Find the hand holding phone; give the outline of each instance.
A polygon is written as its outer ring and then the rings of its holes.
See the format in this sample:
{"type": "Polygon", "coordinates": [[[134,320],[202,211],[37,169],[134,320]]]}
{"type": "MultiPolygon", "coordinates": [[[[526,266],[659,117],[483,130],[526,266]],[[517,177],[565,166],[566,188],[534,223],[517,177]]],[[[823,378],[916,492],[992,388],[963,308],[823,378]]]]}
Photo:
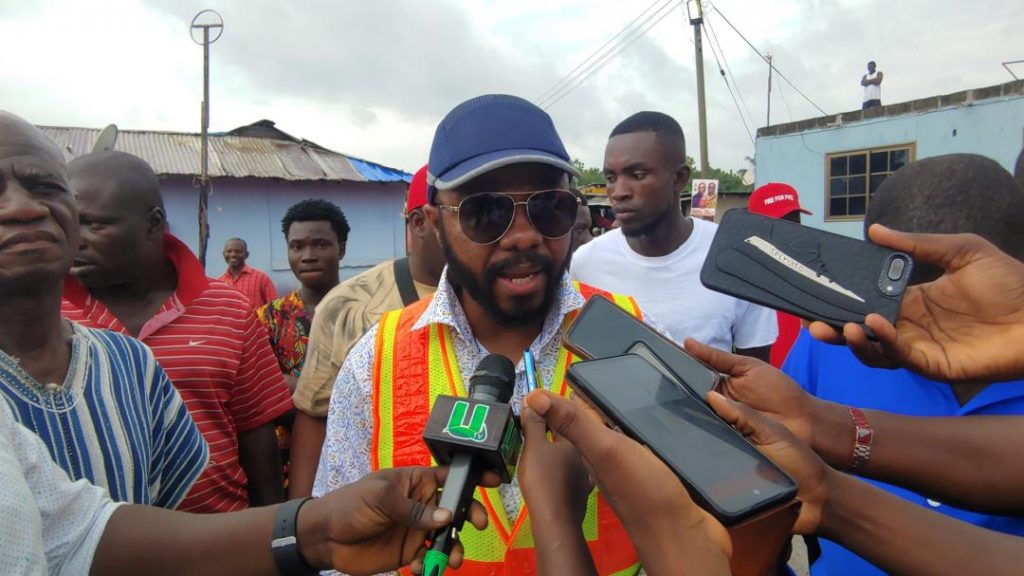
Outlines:
{"type": "Polygon", "coordinates": [[[725,525],[730,526],[792,499],[798,490],[795,482],[730,426],[719,418],[704,402],[684,388],[677,385],[643,358],[633,354],[573,363],[567,374],[572,388],[596,408],[605,420],[635,440],[649,447],[682,481],[695,501],[725,525]]]}
{"type": "Polygon", "coordinates": [[[585,462],[590,474],[626,529],[647,572],[653,574],[678,572],[680,565],[697,574],[730,574],[726,551],[735,548],[724,527],[707,512],[697,506],[675,474],[653,453],[625,435],[612,431],[600,421],[585,404],[560,397],[550,392],[537,392],[526,396],[525,404],[546,421],[546,429],[559,429],[559,441],[549,442],[546,435],[527,436],[524,457],[540,443],[545,450],[561,442],[571,443],[585,462]]]}
{"type": "Polygon", "coordinates": [[[848,322],[863,324],[867,313],[879,313],[894,324],[913,266],[910,255],[870,243],[782,220],[751,213],[741,208],[727,211],[720,223],[701,272],[700,281],[710,289],[811,320],[819,320],[840,329],[848,322]]]}

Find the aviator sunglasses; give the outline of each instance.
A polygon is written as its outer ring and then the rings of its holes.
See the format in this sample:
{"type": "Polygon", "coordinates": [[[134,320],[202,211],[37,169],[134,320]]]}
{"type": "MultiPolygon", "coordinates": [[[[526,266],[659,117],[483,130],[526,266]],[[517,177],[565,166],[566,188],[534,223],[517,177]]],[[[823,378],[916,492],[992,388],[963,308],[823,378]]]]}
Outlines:
{"type": "Polygon", "coordinates": [[[473,194],[464,198],[457,206],[438,204],[437,208],[457,213],[463,233],[473,242],[482,245],[494,243],[504,236],[513,223],[517,206],[524,205],[528,219],[535,230],[547,239],[557,239],[566,236],[574,226],[580,201],[571,191],[560,189],[542,191],[515,194],[491,192],[473,194]],[[528,194],[526,201],[516,201],[515,196],[522,196],[528,194]]]}

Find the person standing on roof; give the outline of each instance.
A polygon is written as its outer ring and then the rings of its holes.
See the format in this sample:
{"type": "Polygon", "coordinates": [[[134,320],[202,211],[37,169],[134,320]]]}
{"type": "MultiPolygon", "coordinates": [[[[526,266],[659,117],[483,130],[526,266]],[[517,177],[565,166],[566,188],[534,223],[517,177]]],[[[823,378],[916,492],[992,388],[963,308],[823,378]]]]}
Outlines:
{"type": "Polygon", "coordinates": [[[876,64],[873,60],[867,63],[868,73],[862,76],[861,84],[864,88],[864,92],[862,109],[865,110],[875,107],[881,107],[880,93],[880,86],[883,80],[883,72],[876,70],[876,64]]]}

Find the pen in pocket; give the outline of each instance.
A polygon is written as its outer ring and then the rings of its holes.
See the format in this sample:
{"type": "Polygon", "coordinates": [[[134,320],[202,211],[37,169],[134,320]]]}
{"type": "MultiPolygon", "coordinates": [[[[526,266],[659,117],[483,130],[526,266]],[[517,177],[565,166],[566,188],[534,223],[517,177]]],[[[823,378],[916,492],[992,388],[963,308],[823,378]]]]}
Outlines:
{"type": "Polygon", "coordinates": [[[531,351],[528,349],[524,351],[524,363],[526,375],[527,387],[527,393],[531,392],[538,389],[538,379],[533,355],[531,351]]]}

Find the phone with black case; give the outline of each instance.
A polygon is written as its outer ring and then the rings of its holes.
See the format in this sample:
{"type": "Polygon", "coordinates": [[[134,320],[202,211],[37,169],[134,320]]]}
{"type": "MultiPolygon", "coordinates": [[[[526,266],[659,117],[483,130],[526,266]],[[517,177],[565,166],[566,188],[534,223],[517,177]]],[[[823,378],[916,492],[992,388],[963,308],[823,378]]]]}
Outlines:
{"type": "Polygon", "coordinates": [[[603,296],[595,295],[589,299],[563,335],[563,344],[579,356],[590,359],[622,355],[628,352],[639,341],[697,395],[703,398],[716,387],[721,377],[719,373],[691,356],[675,343],[603,296]]]}
{"type": "Polygon", "coordinates": [[[913,260],[909,255],[867,242],[808,227],[792,222],[751,213],[744,209],[735,209],[724,213],[701,271],[700,280],[707,288],[811,320],[819,320],[839,329],[848,321],[863,324],[866,314],[877,312],[894,324],[913,268],[913,260]]]}
{"type": "Polygon", "coordinates": [[[677,475],[697,503],[727,527],[791,500],[798,491],[794,481],[693,394],[676,384],[642,357],[632,354],[620,356],[577,362],[570,366],[567,375],[573,390],[594,406],[606,421],[649,449],[677,475]]]}

